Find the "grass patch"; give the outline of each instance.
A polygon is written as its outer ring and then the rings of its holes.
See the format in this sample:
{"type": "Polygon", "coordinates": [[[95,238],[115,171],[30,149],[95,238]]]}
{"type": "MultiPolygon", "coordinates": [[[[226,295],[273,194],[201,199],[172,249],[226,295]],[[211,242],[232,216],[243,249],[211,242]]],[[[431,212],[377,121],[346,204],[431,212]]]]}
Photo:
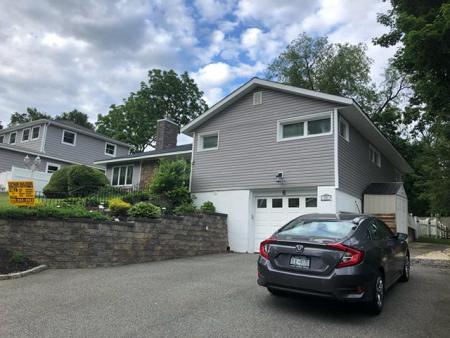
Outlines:
{"type": "Polygon", "coordinates": [[[426,243],[439,244],[450,245],[450,239],[442,239],[434,238],[420,237],[420,238],[415,241],[417,242],[426,243]]]}
{"type": "Polygon", "coordinates": [[[4,207],[9,206],[9,198],[8,193],[2,192],[0,192],[0,208],[4,207]]]}
{"type": "Polygon", "coordinates": [[[8,206],[0,209],[0,218],[5,219],[16,219],[39,218],[56,218],[60,219],[73,218],[86,218],[100,220],[109,220],[109,217],[101,213],[93,211],[89,211],[83,208],[77,207],[66,208],[53,206],[49,206],[43,205],[44,206],[32,207],[22,207],[8,206]]]}

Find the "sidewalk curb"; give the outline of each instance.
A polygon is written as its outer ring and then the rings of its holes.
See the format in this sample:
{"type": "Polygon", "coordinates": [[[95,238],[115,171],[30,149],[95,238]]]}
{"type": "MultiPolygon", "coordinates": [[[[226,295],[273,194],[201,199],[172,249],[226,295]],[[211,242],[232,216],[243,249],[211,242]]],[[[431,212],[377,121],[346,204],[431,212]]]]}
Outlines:
{"type": "Polygon", "coordinates": [[[449,268],[450,270],[450,260],[441,260],[431,259],[415,258],[411,258],[411,264],[414,265],[422,265],[430,267],[443,268],[449,268]]]}
{"type": "Polygon", "coordinates": [[[14,273],[0,275],[0,280],[16,279],[19,278],[24,277],[28,275],[37,273],[46,269],[47,269],[47,266],[45,265],[40,265],[38,266],[28,270],[14,273]]]}

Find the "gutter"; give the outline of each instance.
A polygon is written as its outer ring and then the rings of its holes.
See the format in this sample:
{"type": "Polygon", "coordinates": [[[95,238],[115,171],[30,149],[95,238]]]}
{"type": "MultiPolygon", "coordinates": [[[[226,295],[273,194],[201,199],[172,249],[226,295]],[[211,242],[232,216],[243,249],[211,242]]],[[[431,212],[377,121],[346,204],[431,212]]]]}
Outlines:
{"type": "Polygon", "coordinates": [[[150,155],[136,156],[137,157],[118,158],[109,160],[105,160],[95,161],[94,164],[104,164],[122,162],[129,162],[146,159],[153,158],[157,158],[176,155],[193,153],[192,152],[192,150],[188,150],[184,151],[180,151],[176,152],[164,153],[150,155]]]}

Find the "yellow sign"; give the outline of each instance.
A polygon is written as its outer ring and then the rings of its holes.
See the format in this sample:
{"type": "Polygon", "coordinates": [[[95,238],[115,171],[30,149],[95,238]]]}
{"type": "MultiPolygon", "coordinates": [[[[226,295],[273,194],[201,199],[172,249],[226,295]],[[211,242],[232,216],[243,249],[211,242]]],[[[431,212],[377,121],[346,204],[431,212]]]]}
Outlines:
{"type": "Polygon", "coordinates": [[[8,181],[9,197],[9,201],[11,205],[22,206],[35,206],[35,196],[34,181],[8,181]]]}

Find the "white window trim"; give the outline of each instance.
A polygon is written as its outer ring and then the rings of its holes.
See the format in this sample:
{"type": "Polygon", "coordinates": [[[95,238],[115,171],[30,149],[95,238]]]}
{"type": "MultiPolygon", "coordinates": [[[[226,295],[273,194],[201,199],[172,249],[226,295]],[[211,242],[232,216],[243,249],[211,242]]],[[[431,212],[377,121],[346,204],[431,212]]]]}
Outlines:
{"type": "Polygon", "coordinates": [[[114,143],[105,142],[105,152],[104,150],[105,155],[113,157],[115,157],[117,152],[117,145],[113,144],[114,143]],[[113,146],[114,146],[114,154],[110,154],[106,152],[107,148],[108,145],[113,146]]]}
{"type": "Polygon", "coordinates": [[[324,112],[315,114],[296,117],[279,120],[277,122],[277,142],[281,142],[306,138],[317,137],[333,134],[333,112],[331,111],[324,112]],[[326,133],[317,134],[309,135],[308,132],[308,121],[321,120],[319,119],[327,118],[330,117],[330,131],[326,133]],[[282,129],[283,125],[291,123],[295,123],[298,122],[304,122],[304,135],[300,136],[296,136],[284,138],[282,136],[282,129]]]}
{"type": "Polygon", "coordinates": [[[77,134],[78,133],[68,130],[63,130],[62,135],[61,143],[66,145],[75,146],[76,146],[77,134]],[[74,135],[74,143],[72,144],[73,143],[64,142],[64,135],[66,132],[71,133],[75,134],[74,135]]]}
{"type": "Polygon", "coordinates": [[[27,128],[22,130],[21,139],[21,143],[25,143],[30,141],[31,137],[31,128],[27,128]],[[23,139],[24,135],[24,133],[27,129],[28,131],[28,139],[26,140],[23,139]]]}
{"type": "Polygon", "coordinates": [[[17,132],[11,132],[9,136],[9,144],[16,144],[17,142],[17,132]],[[15,137],[15,139],[13,143],[11,143],[11,137],[14,133],[15,137]]]}
{"type": "Polygon", "coordinates": [[[126,184],[126,181],[129,167],[133,167],[133,176],[135,175],[134,165],[121,165],[119,166],[115,166],[111,168],[111,176],[110,183],[111,181],[111,186],[120,187],[129,187],[133,186],[133,177],[132,178],[132,183],[130,184],[126,184]],[[126,168],[125,173],[125,184],[121,185],[120,184],[114,185],[113,182],[114,174],[114,170],[115,168],[119,168],[118,184],[120,180],[120,169],[121,167],[125,167],[126,168]]]}
{"type": "Polygon", "coordinates": [[[349,128],[350,128],[348,123],[344,118],[340,117],[339,116],[338,133],[340,137],[341,137],[348,142],[349,142],[349,128]],[[342,136],[340,132],[340,123],[344,123],[342,124],[346,125],[346,131],[345,136],[342,136]]]}
{"type": "Polygon", "coordinates": [[[381,155],[379,151],[374,147],[370,144],[369,145],[369,158],[370,162],[376,165],[381,168],[381,155]],[[375,162],[372,160],[371,151],[378,154],[378,160],[379,161],[375,162]]]}
{"type": "Polygon", "coordinates": [[[31,140],[34,140],[39,139],[40,133],[40,132],[41,127],[40,126],[36,126],[32,128],[31,131],[31,135],[30,133],[31,140]],[[38,135],[38,136],[34,138],[33,136],[33,132],[36,128],[37,129],[39,130],[38,135]]]}
{"type": "Polygon", "coordinates": [[[220,137],[220,133],[217,129],[217,131],[215,131],[200,133],[198,135],[198,151],[207,151],[218,150],[219,148],[220,137]],[[211,136],[215,136],[213,135],[217,135],[217,146],[213,148],[203,148],[203,138],[206,137],[211,136]]]}
{"type": "Polygon", "coordinates": [[[46,168],[45,172],[48,173],[49,173],[48,171],[48,167],[51,166],[59,167],[58,168],[59,171],[61,167],[61,165],[59,164],[54,163],[48,162],[47,161],[46,168]]]}

